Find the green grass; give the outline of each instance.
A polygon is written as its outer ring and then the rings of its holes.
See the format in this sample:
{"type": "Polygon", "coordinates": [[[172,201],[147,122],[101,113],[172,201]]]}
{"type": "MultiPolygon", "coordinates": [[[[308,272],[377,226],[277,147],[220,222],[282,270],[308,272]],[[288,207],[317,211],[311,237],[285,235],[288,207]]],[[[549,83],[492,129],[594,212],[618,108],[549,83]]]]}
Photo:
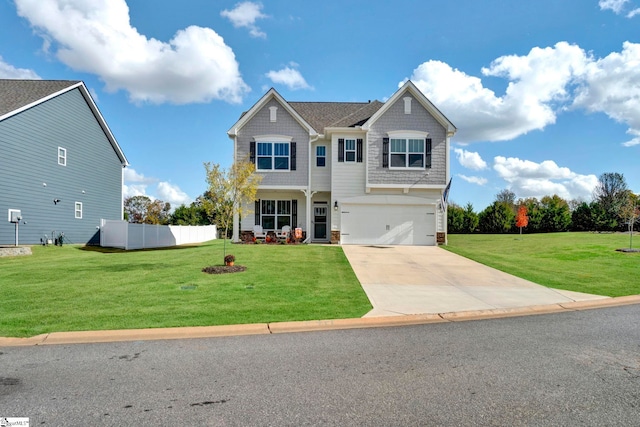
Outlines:
{"type": "Polygon", "coordinates": [[[548,287],[567,290],[615,297],[620,296],[640,294],[640,253],[627,253],[617,252],[616,248],[629,248],[629,235],[621,233],[606,234],[588,233],[553,233],[547,234],[515,235],[448,235],[448,245],[445,249],[503,271],[548,287]]]}
{"type": "Polygon", "coordinates": [[[370,310],[371,306],[340,246],[296,245],[227,245],[227,252],[236,255],[236,265],[247,266],[246,272],[213,275],[200,272],[203,267],[222,264],[223,254],[222,241],[212,241],[199,246],[126,252],[119,250],[74,246],[50,247],[34,246],[33,255],[0,259],[0,336],[22,337],[57,331],[124,329],[214,325],[360,317],[370,310]]]}

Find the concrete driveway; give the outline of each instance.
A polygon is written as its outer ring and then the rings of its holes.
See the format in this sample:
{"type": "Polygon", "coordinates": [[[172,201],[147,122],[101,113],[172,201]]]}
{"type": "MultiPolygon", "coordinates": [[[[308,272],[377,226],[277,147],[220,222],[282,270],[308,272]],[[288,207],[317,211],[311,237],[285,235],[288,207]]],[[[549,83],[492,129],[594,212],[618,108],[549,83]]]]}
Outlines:
{"type": "Polygon", "coordinates": [[[407,246],[343,245],[343,249],[356,275],[374,308],[365,317],[437,313],[522,307],[601,299],[606,297],[548,288],[483,265],[440,248],[429,246],[407,246]]]}

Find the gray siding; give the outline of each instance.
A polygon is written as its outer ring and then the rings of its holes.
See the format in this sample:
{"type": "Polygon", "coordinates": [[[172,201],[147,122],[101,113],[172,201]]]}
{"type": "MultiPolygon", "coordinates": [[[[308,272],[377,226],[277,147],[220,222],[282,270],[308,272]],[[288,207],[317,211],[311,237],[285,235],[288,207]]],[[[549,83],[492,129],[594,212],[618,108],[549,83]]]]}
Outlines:
{"type": "Polygon", "coordinates": [[[273,98],[241,128],[237,136],[237,149],[238,159],[248,158],[250,150],[250,143],[256,135],[284,135],[292,137],[292,141],[296,143],[296,171],[284,172],[270,172],[262,173],[263,177],[261,185],[275,185],[304,186],[308,185],[309,134],[286,110],[280,103],[273,98]],[[277,122],[270,122],[270,114],[269,107],[277,106],[277,122]]]}
{"type": "Polygon", "coordinates": [[[414,98],[412,102],[412,114],[404,114],[404,102],[400,96],[395,103],[375,122],[368,133],[367,144],[368,180],[370,184],[416,184],[443,185],[446,179],[446,129],[414,98]],[[382,167],[382,144],[383,138],[388,136],[387,132],[396,130],[407,130],[427,132],[432,140],[432,168],[425,170],[391,170],[382,167]],[[425,177],[425,172],[429,172],[429,176],[425,177]]]}
{"type": "Polygon", "coordinates": [[[14,244],[14,225],[7,221],[7,209],[20,209],[25,223],[19,225],[20,244],[38,244],[45,234],[51,237],[52,231],[63,232],[68,243],[98,243],[97,234],[100,219],[122,219],[122,164],[79,90],[75,89],[2,121],[0,127],[0,244],[14,244]],[[57,151],[59,146],[67,150],[67,166],[58,165],[57,151]],[[83,204],[83,219],[75,219],[75,201],[83,204]],[[60,199],[59,204],[54,204],[53,199],[60,199]]]}

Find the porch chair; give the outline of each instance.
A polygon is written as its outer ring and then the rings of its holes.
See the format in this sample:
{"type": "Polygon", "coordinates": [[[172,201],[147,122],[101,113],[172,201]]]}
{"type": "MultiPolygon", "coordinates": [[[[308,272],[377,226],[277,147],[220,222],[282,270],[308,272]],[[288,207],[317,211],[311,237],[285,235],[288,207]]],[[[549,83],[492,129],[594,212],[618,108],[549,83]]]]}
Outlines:
{"type": "Polygon", "coordinates": [[[285,226],[283,226],[280,233],[277,233],[277,236],[278,240],[286,242],[289,237],[291,231],[291,227],[287,225],[285,226]]]}
{"type": "Polygon", "coordinates": [[[265,234],[261,225],[255,225],[253,228],[254,239],[255,238],[257,242],[258,240],[265,241],[266,237],[266,232],[265,234]]]}

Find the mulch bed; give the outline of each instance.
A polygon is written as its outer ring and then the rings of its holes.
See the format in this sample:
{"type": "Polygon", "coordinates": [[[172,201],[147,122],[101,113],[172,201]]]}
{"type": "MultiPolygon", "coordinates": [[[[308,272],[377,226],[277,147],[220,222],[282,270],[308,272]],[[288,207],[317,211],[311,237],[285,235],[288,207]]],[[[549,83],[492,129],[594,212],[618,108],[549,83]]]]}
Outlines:
{"type": "Polygon", "coordinates": [[[225,266],[219,265],[217,266],[211,266],[203,268],[202,271],[209,274],[216,274],[233,273],[245,271],[247,269],[246,266],[237,265],[229,266],[225,266]]]}

